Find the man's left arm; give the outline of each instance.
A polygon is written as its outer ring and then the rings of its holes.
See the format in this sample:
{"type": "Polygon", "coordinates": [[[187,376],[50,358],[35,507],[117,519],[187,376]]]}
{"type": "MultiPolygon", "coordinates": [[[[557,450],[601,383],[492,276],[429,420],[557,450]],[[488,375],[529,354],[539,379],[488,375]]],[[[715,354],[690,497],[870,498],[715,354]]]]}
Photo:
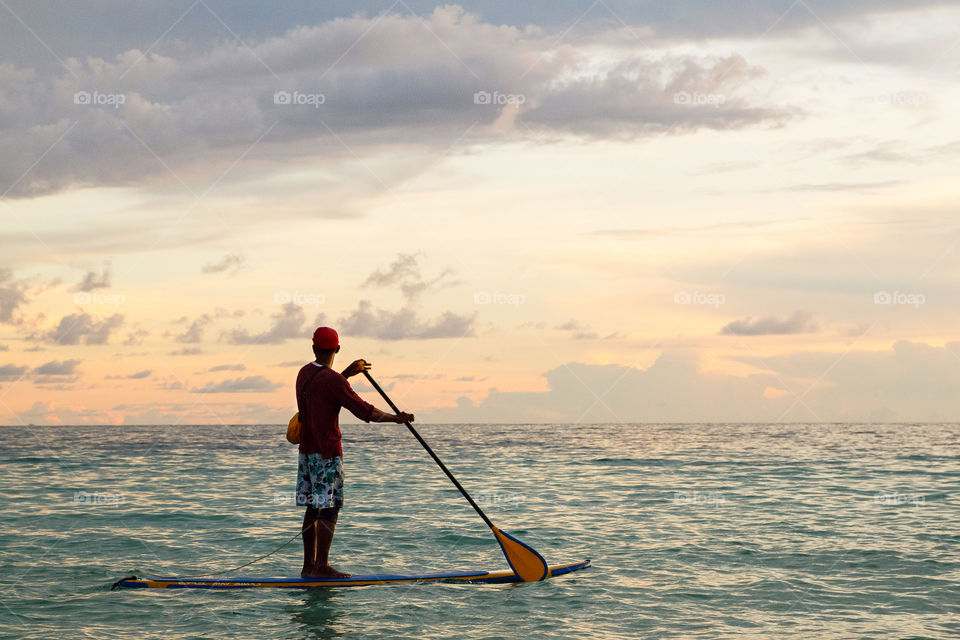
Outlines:
{"type": "MultiPolygon", "coordinates": [[[[414,421],[414,415],[402,412],[398,414],[386,413],[367,403],[354,392],[348,383],[345,390],[345,397],[341,399],[342,405],[348,409],[358,418],[367,422],[375,422],[379,423],[392,422],[399,424],[414,421]]],[[[370,369],[373,364],[361,359],[353,362],[341,373],[345,379],[370,369]]]]}

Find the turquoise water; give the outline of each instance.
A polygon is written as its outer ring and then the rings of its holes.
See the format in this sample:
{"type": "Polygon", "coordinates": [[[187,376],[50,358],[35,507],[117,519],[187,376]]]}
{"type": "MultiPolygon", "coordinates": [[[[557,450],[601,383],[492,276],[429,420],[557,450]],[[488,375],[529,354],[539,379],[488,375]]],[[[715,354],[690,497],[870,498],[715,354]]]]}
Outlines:
{"type": "MultiPolygon", "coordinates": [[[[517,585],[402,585],[311,591],[250,590],[229,592],[141,590],[109,591],[111,582],[129,573],[192,574],[236,566],[275,548],[297,531],[303,513],[291,502],[297,450],[283,440],[279,426],[75,427],[0,428],[0,635],[5,638],[785,638],[949,638],[960,634],[960,425],[422,425],[421,432],[498,525],[536,547],[552,564],[592,558],[592,569],[541,583],[517,585]]],[[[393,425],[345,425],[346,503],[332,551],[336,566],[357,573],[506,568],[500,552],[484,525],[404,428],[393,425]]],[[[301,550],[298,542],[242,573],[248,575],[296,575],[301,550]]]]}

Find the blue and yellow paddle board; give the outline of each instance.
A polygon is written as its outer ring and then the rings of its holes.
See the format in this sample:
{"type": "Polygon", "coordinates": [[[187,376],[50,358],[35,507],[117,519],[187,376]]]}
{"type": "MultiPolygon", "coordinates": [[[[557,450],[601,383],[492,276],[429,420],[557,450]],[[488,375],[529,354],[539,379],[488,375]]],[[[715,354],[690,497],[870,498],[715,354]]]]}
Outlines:
{"type": "MultiPolygon", "coordinates": [[[[477,571],[462,571],[416,575],[355,575],[345,579],[324,579],[291,577],[250,578],[252,577],[217,578],[138,577],[134,575],[123,578],[114,584],[112,588],[224,589],[257,588],[279,588],[352,587],[402,583],[427,582],[474,583],[497,584],[519,582],[523,581],[512,571],[493,572],[477,571]]],[[[549,567],[546,577],[555,577],[590,567],[590,559],[582,562],[549,567]]]]}

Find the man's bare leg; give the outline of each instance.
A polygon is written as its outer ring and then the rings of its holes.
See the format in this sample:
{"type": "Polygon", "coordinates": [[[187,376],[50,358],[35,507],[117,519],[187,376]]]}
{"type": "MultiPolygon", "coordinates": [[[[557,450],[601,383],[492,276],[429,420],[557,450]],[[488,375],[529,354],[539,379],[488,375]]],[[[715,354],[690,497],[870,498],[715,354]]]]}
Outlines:
{"type": "Polygon", "coordinates": [[[304,548],[304,560],[303,567],[301,571],[301,577],[309,577],[316,564],[317,551],[316,544],[317,518],[320,510],[311,507],[307,507],[304,517],[302,529],[302,536],[304,548]]]}
{"type": "Polygon", "coordinates": [[[329,551],[332,541],[339,512],[339,507],[319,510],[316,517],[314,531],[315,529],[316,550],[315,563],[310,570],[310,577],[335,578],[348,578],[350,574],[339,571],[329,565],[329,551]]]}

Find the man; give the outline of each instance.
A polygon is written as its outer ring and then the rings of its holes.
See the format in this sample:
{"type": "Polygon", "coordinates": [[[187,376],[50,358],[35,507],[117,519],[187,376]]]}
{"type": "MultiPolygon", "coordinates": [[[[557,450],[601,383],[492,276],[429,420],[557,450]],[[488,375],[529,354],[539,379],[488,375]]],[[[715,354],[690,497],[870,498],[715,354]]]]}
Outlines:
{"type": "Polygon", "coordinates": [[[340,350],[339,338],[336,331],[328,327],[318,327],[313,335],[313,349],[316,359],[301,369],[295,382],[301,424],[297,490],[297,504],[307,505],[303,523],[304,562],[300,576],[318,578],[345,578],[350,576],[329,566],[328,556],[340,507],[343,502],[343,481],[341,435],[338,419],[340,408],[345,407],[356,417],[366,422],[414,422],[414,415],[405,413],[387,414],[361,399],[353,390],[346,379],[370,368],[371,364],[361,359],[350,364],[341,374],[331,368],[335,356],[340,350]]]}

